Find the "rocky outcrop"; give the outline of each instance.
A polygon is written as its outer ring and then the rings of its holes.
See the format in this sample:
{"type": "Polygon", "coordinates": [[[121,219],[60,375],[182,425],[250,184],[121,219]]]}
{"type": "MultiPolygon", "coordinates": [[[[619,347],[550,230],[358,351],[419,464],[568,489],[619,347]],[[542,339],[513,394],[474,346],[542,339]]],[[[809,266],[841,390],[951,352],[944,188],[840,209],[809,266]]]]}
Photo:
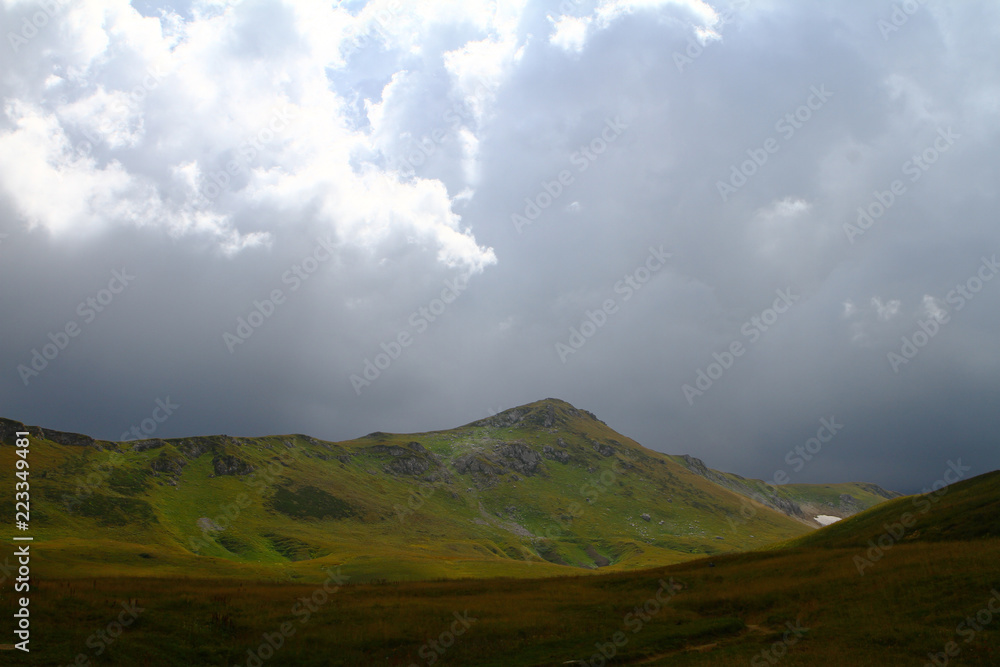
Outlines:
{"type": "Polygon", "coordinates": [[[490,452],[473,452],[455,458],[451,463],[460,475],[472,475],[477,486],[488,487],[495,485],[502,477],[514,482],[522,480],[519,475],[530,476],[544,472],[542,466],[543,458],[538,452],[522,441],[497,443],[490,452]]]}
{"type": "Polygon", "coordinates": [[[683,455],[679,457],[684,461],[684,465],[692,472],[701,476],[721,486],[794,518],[808,521],[812,518],[796,503],[775,493],[764,493],[738,475],[728,476],[707,467],[703,461],[689,455],[683,455]]]}
{"type": "Polygon", "coordinates": [[[414,456],[403,456],[393,460],[385,466],[385,470],[391,474],[411,476],[418,476],[423,474],[431,468],[431,463],[427,458],[414,456]]]}
{"type": "Polygon", "coordinates": [[[192,438],[175,441],[175,445],[180,452],[189,459],[195,459],[207,452],[213,450],[218,446],[214,441],[209,438],[192,438]]]}
{"type": "Polygon", "coordinates": [[[471,426],[502,428],[514,426],[535,426],[540,428],[551,429],[561,422],[565,422],[566,418],[579,418],[584,414],[564,402],[553,399],[547,399],[537,404],[506,410],[488,418],[473,422],[471,426]]]}
{"type": "Polygon", "coordinates": [[[49,429],[27,426],[19,422],[3,419],[0,423],[0,442],[7,444],[14,444],[17,431],[28,431],[31,438],[41,438],[61,445],[73,447],[91,447],[100,451],[107,450],[120,451],[117,443],[101,440],[97,440],[86,435],[76,433],[57,431],[49,429]]]}
{"type": "Polygon", "coordinates": [[[214,457],[212,461],[213,468],[217,476],[223,476],[227,475],[238,476],[248,475],[254,471],[254,467],[250,463],[231,455],[220,455],[214,457]]]}
{"type": "Polygon", "coordinates": [[[507,469],[516,471],[526,475],[533,475],[543,458],[533,449],[521,442],[512,443],[504,443],[496,445],[494,449],[499,463],[507,469]]]}
{"type": "Polygon", "coordinates": [[[542,451],[542,455],[545,459],[557,461],[558,462],[564,464],[568,463],[570,459],[570,455],[566,452],[562,450],[558,450],[549,445],[545,445],[542,451]]]}
{"type": "Polygon", "coordinates": [[[92,438],[88,436],[80,434],[63,432],[42,428],[40,431],[43,438],[50,441],[66,446],[87,447],[93,447],[97,442],[92,438]]]}
{"type": "Polygon", "coordinates": [[[0,443],[7,445],[14,446],[17,438],[16,432],[32,432],[26,425],[20,422],[12,420],[0,418],[0,443]]]}
{"type": "Polygon", "coordinates": [[[547,405],[547,407],[543,425],[546,428],[550,428],[554,425],[555,421],[555,412],[554,407],[551,403],[547,405]]]}
{"type": "MultiPolygon", "coordinates": [[[[410,441],[405,446],[380,444],[365,448],[361,453],[375,456],[379,459],[390,459],[383,467],[383,471],[391,475],[416,476],[423,475],[433,468],[441,466],[434,456],[418,442],[410,441]]],[[[338,457],[342,462],[346,462],[344,457],[338,457]]]]}
{"type": "Polygon", "coordinates": [[[473,423],[473,426],[501,428],[513,426],[521,423],[527,412],[517,408],[506,410],[490,417],[473,423]]]}
{"type": "Polygon", "coordinates": [[[376,445],[374,446],[365,448],[364,452],[367,453],[378,455],[403,456],[410,452],[399,445],[376,445]]]}
{"type": "Polygon", "coordinates": [[[162,440],[156,439],[150,439],[133,442],[132,450],[136,452],[141,452],[160,448],[168,444],[162,440]]]}
{"type": "Polygon", "coordinates": [[[482,475],[488,478],[494,478],[506,472],[502,466],[482,456],[475,453],[471,453],[455,458],[452,463],[455,469],[459,474],[470,474],[474,473],[482,475]]]}
{"type": "Polygon", "coordinates": [[[173,457],[169,456],[165,453],[163,453],[150,463],[150,468],[154,471],[154,475],[160,473],[164,473],[175,476],[180,474],[188,461],[182,457],[173,457]]]}
{"type": "Polygon", "coordinates": [[[595,450],[601,455],[605,457],[610,457],[614,455],[615,449],[609,445],[602,443],[598,441],[593,441],[592,444],[595,450]]]}

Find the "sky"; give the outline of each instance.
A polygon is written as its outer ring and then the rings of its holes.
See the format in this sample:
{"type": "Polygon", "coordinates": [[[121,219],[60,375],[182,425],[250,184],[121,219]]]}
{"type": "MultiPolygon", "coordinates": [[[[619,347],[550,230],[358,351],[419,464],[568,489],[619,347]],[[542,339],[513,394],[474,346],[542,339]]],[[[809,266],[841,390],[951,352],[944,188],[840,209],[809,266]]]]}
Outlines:
{"type": "Polygon", "coordinates": [[[295,432],[338,441],[375,431],[412,432],[450,428],[546,397],[565,399],[654,450],[700,457],[712,467],[756,478],[803,483],[870,481],[907,494],[930,487],[952,469],[969,476],[1000,468],[1000,231],[997,196],[1000,179],[1000,6],[993,2],[750,0],[347,1],[285,0],[0,0],[0,416],[111,440],[217,434],[252,436],[295,432]]]}

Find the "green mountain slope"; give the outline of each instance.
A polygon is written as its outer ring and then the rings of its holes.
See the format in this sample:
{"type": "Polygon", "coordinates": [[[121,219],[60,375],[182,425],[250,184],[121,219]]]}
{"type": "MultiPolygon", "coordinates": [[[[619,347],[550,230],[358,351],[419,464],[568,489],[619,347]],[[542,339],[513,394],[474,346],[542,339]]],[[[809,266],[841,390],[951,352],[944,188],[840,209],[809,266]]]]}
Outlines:
{"type": "Polygon", "coordinates": [[[709,468],[699,459],[686,455],[678,455],[670,458],[691,471],[724,487],[792,517],[805,521],[814,526],[822,525],[814,517],[821,515],[844,518],[901,495],[870,483],[811,484],[771,484],[758,479],[747,479],[733,473],[723,472],[709,468]]]}
{"type": "Polygon", "coordinates": [[[1000,471],[995,471],[917,495],[897,498],[806,536],[791,541],[787,546],[836,548],[881,546],[882,551],[899,543],[983,540],[991,538],[1000,538],[1000,471]]]}
{"type": "MultiPolygon", "coordinates": [[[[32,528],[40,565],[58,576],[149,575],[229,576],[282,579],[314,576],[323,567],[338,565],[356,581],[496,576],[542,576],[579,573],[581,568],[625,569],[673,563],[705,555],[755,548],[808,533],[809,526],[740,495],[619,434],[592,415],[550,398],[451,430],[416,434],[375,433],[355,440],[332,443],[301,435],[243,438],[220,436],[114,443],[0,420],[0,467],[13,466],[15,430],[31,431],[32,528]]],[[[8,517],[14,509],[9,496],[0,502],[8,517]]]]}

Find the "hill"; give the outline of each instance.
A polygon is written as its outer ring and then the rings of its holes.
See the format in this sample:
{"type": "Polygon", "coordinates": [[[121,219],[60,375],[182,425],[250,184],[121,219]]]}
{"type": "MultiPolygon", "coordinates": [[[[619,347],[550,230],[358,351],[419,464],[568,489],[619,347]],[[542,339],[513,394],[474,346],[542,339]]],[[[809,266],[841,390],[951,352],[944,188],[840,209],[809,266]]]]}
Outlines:
{"type": "Polygon", "coordinates": [[[901,495],[870,483],[809,484],[773,484],[757,479],[748,479],[733,473],[722,472],[709,468],[699,459],[686,455],[670,457],[691,471],[724,487],[792,517],[805,521],[814,526],[826,525],[816,520],[817,516],[844,518],[901,495]]]}
{"type": "MultiPolygon", "coordinates": [[[[374,433],[351,441],[327,442],[301,434],[252,438],[221,436],[110,442],[0,419],[0,466],[13,465],[13,434],[20,429],[32,433],[32,526],[41,562],[54,575],[100,576],[104,574],[226,576],[288,580],[314,576],[322,567],[336,565],[357,580],[396,580],[494,576],[547,576],[600,568],[627,569],[678,562],[702,556],[756,548],[811,532],[806,523],[754,501],[614,431],[591,413],[549,398],[453,429],[417,434],[374,433]]],[[[12,515],[11,497],[0,501],[12,515]]],[[[860,504],[872,499],[858,494],[860,504]]]]}
{"type": "Polygon", "coordinates": [[[898,543],[964,541],[1000,538],[1000,470],[968,479],[960,479],[968,470],[959,462],[952,462],[941,481],[921,494],[894,499],[824,529],[788,542],[789,547],[858,548],[869,547],[872,543],[884,549],[898,543]],[[947,479],[957,480],[950,484],[945,483],[947,479]]]}

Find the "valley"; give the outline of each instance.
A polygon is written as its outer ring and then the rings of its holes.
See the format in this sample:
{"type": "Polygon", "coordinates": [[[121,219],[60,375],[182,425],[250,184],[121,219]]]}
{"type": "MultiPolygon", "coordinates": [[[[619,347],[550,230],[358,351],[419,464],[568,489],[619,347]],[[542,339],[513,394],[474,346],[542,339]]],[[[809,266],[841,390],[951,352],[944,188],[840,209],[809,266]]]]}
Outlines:
{"type": "MultiPolygon", "coordinates": [[[[711,469],[690,456],[660,454],[618,434],[592,414],[550,398],[448,431],[414,434],[373,433],[356,440],[332,443],[301,435],[248,438],[221,436],[113,443],[32,427],[33,513],[31,608],[35,651],[17,656],[26,665],[430,665],[714,665],[917,664],[939,653],[955,665],[1000,665],[991,601],[1000,587],[1000,472],[961,480],[923,496],[901,497],[869,483],[776,486],[711,469]],[[839,520],[820,529],[817,515],[839,520]]],[[[0,424],[0,466],[14,465],[10,435],[24,426],[4,419],[0,424]]],[[[17,600],[6,586],[0,602],[12,614],[17,600]]]]}

